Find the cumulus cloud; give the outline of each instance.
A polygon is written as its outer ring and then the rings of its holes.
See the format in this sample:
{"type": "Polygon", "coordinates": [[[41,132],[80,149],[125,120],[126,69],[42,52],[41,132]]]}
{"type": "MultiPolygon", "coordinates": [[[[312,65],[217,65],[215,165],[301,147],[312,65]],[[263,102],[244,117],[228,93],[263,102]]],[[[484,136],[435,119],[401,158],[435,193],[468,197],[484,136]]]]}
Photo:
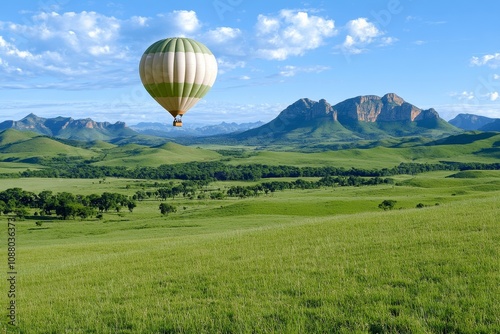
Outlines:
{"type": "Polygon", "coordinates": [[[183,10],[177,10],[179,11],[174,11],[168,14],[167,17],[168,21],[175,27],[179,36],[185,36],[191,34],[195,32],[201,28],[201,24],[197,17],[196,12],[183,10]]]}
{"type": "Polygon", "coordinates": [[[378,43],[379,46],[385,46],[390,45],[397,41],[397,39],[393,37],[382,37],[385,33],[378,29],[376,25],[365,18],[360,18],[349,21],[344,28],[347,30],[347,34],[343,44],[341,46],[342,51],[349,54],[359,54],[365,52],[369,44],[378,43]]]}
{"type": "Polygon", "coordinates": [[[120,23],[115,17],[109,17],[93,12],[88,12],[84,11],[80,13],[69,12],[61,14],[55,12],[47,13],[43,12],[32,17],[32,25],[9,24],[9,28],[10,32],[19,34],[33,42],[34,46],[38,48],[55,48],[63,46],[72,51],[95,54],[100,50],[117,47],[114,43],[119,34],[120,23]]]}
{"type": "Polygon", "coordinates": [[[241,30],[237,28],[223,27],[219,27],[217,28],[209,31],[206,36],[208,39],[214,43],[225,43],[229,41],[233,40],[237,38],[242,34],[241,30]]]}
{"type": "Polygon", "coordinates": [[[499,98],[499,93],[495,91],[495,92],[488,93],[488,97],[490,101],[497,101],[499,98]]]}
{"type": "Polygon", "coordinates": [[[470,63],[473,66],[488,66],[492,68],[496,68],[500,66],[500,53],[496,53],[494,54],[488,54],[481,57],[477,57],[475,56],[471,58],[470,63]]]}
{"type": "Polygon", "coordinates": [[[257,19],[256,30],[259,46],[256,52],[256,57],[273,60],[284,60],[292,56],[302,56],[306,51],[315,49],[324,44],[324,40],[336,34],[335,25],[333,20],[310,14],[306,11],[288,10],[281,10],[277,16],[268,16],[260,14],[257,19]]]}
{"type": "MultiPolygon", "coordinates": [[[[30,21],[26,20],[23,24],[8,22],[0,22],[0,57],[2,61],[0,68],[4,75],[2,87],[15,86],[15,82],[21,82],[25,85],[31,82],[33,87],[53,87],[64,81],[74,84],[71,89],[80,86],[75,82],[94,80],[100,74],[108,74],[111,67],[117,69],[117,60],[123,60],[129,53],[127,47],[119,43],[121,23],[118,19],[93,12],[84,11],[79,13],[71,12],[62,13],[52,12],[42,12],[32,16],[30,21]],[[41,83],[42,78],[48,82],[41,83]]],[[[112,81],[117,77],[108,77],[112,81]]]]}
{"type": "Polygon", "coordinates": [[[210,30],[203,35],[203,39],[211,46],[211,50],[216,54],[222,54],[236,56],[246,56],[247,52],[246,53],[245,42],[243,38],[243,33],[240,29],[236,28],[226,27],[217,27],[217,28],[210,30]]]}
{"type": "MultiPolygon", "coordinates": [[[[35,88],[54,87],[72,89],[97,88],[122,85],[135,82],[137,78],[137,62],[145,48],[154,41],[169,35],[188,35],[188,37],[198,34],[201,24],[195,12],[180,10],[152,17],[134,16],[124,19],[120,19],[91,11],[57,13],[53,11],[43,11],[33,15],[21,22],[0,21],[0,87],[14,87],[22,82],[21,86],[30,86],[35,88]]],[[[222,28],[214,31],[211,37],[221,42],[237,34],[237,30],[232,30],[222,28]]]]}

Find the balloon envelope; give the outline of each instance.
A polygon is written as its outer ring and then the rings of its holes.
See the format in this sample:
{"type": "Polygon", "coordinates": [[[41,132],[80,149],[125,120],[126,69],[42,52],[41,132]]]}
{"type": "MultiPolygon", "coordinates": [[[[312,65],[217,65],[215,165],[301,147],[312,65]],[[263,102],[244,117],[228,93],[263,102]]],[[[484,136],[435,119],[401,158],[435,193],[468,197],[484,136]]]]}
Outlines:
{"type": "Polygon", "coordinates": [[[210,89],[215,81],[217,74],[217,62],[211,51],[201,43],[189,38],[167,38],[154,43],[144,52],[139,65],[140,78],[145,88],[152,97],[174,117],[181,116],[197,103],[210,89]]]}

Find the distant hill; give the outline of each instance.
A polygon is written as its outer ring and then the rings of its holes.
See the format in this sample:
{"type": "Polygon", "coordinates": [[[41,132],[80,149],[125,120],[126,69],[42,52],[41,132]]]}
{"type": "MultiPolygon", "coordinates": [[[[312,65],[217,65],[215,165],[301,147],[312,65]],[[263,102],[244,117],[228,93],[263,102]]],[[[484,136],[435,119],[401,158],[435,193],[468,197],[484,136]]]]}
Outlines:
{"type": "Polygon", "coordinates": [[[73,145],[70,143],[65,143],[61,140],[42,135],[29,131],[21,131],[13,129],[8,129],[0,132],[0,161],[31,162],[35,162],[41,159],[57,157],[57,156],[64,155],[82,158],[88,158],[95,154],[91,151],[78,146],[73,145]]]}
{"type": "Polygon", "coordinates": [[[346,141],[361,140],[373,140],[391,137],[416,136],[439,137],[459,133],[459,129],[449,124],[439,117],[438,113],[433,109],[423,110],[405,101],[395,94],[391,93],[380,97],[373,95],[355,97],[344,101],[332,106],[324,99],[317,102],[306,98],[301,99],[286,108],[272,121],[257,128],[249,130],[234,136],[237,140],[255,144],[292,142],[299,143],[346,141]]]}
{"type": "Polygon", "coordinates": [[[0,132],[0,164],[4,162],[31,163],[37,164],[55,158],[67,157],[81,159],[90,159],[94,165],[108,166],[125,166],[129,167],[144,166],[157,166],[164,164],[180,163],[194,161],[209,161],[221,159],[220,154],[212,150],[184,146],[164,140],[160,141],[159,145],[148,143],[144,145],[129,142],[118,145],[98,140],[92,142],[61,139],[47,136],[28,131],[21,131],[13,129],[8,129],[0,132]]]}
{"type": "Polygon", "coordinates": [[[482,126],[479,130],[482,131],[500,131],[500,119],[494,119],[494,121],[486,124],[482,126]]]}
{"type": "Polygon", "coordinates": [[[6,129],[8,130],[1,131],[0,134],[0,148],[11,144],[18,143],[24,141],[26,141],[39,136],[39,134],[29,131],[23,132],[12,129],[6,129]]]}
{"type": "Polygon", "coordinates": [[[8,129],[14,129],[22,131],[31,131],[40,134],[65,139],[80,140],[87,141],[102,140],[106,141],[115,138],[132,136],[138,134],[126,126],[125,122],[117,122],[113,124],[106,122],[96,122],[89,118],[76,120],[72,118],[68,117],[45,118],[39,117],[33,114],[31,114],[18,121],[5,121],[0,124],[0,131],[8,129]]]}
{"type": "Polygon", "coordinates": [[[123,122],[117,122],[113,124],[108,122],[97,122],[89,118],[76,120],[70,117],[42,118],[32,113],[22,119],[17,121],[11,120],[5,121],[0,123],[0,131],[8,129],[13,129],[21,131],[29,131],[39,134],[64,139],[85,141],[131,142],[152,144],[155,142],[159,144],[167,140],[157,137],[169,138],[200,137],[242,132],[255,127],[262,126],[263,122],[244,123],[238,124],[233,122],[229,123],[223,122],[217,125],[197,126],[192,126],[186,125],[181,128],[172,127],[170,123],[168,124],[152,122],[143,122],[129,127],[123,122]]]}
{"type": "Polygon", "coordinates": [[[172,138],[181,137],[193,137],[208,136],[241,132],[263,125],[265,123],[258,121],[260,122],[243,123],[239,124],[234,122],[230,123],[223,122],[219,124],[202,126],[194,126],[187,124],[180,128],[173,127],[169,124],[153,122],[142,122],[135,125],[131,125],[130,128],[142,134],[147,135],[172,138]]]}
{"type": "Polygon", "coordinates": [[[472,114],[460,114],[456,116],[456,117],[449,121],[449,123],[459,128],[466,130],[471,130],[492,131],[500,131],[500,119],[491,118],[472,114]],[[492,123],[496,123],[498,125],[494,125],[489,127],[487,126],[492,123]],[[486,128],[483,130],[484,126],[486,128]]]}

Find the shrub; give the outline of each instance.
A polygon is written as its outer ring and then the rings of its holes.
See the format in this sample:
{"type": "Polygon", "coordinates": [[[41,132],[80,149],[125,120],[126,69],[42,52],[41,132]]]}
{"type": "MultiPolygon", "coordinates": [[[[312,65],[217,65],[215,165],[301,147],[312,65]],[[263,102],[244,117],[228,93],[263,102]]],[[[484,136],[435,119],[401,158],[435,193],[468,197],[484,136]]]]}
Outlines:
{"type": "Polygon", "coordinates": [[[397,202],[398,201],[392,200],[385,200],[378,205],[379,208],[384,210],[384,211],[388,210],[392,210],[397,202]]]}

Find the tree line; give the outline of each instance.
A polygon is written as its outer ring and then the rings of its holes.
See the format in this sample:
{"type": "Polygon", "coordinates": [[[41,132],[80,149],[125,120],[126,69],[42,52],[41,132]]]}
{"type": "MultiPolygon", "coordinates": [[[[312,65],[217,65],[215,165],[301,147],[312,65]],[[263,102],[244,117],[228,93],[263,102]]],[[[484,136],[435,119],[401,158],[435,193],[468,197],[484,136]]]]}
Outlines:
{"type": "Polygon", "coordinates": [[[258,196],[263,193],[267,195],[276,191],[281,191],[289,189],[317,189],[322,187],[351,186],[373,185],[382,184],[392,184],[395,182],[390,178],[384,178],[378,177],[366,178],[350,175],[352,176],[326,176],[317,181],[310,181],[299,179],[290,182],[280,181],[262,182],[262,183],[250,186],[231,186],[227,191],[227,196],[245,198],[245,197],[258,196]]]}
{"type": "Polygon", "coordinates": [[[43,191],[38,194],[18,188],[11,188],[0,192],[0,211],[4,214],[14,213],[19,217],[23,217],[28,215],[28,209],[38,209],[35,215],[45,216],[49,216],[54,214],[64,219],[80,217],[81,218],[86,218],[111,210],[119,212],[125,206],[131,213],[136,206],[136,202],[124,194],[105,192],[100,195],[95,194],[87,195],[77,195],[67,192],[54,193],[48,190],[43,191]]]}
{"type": "Polygon", "coordinates": [[[362,177],[384,177],[403,174],[416,174],[426,172],[447,170],[451,171],[468,170],[500,170],[500,163],[469,163],[445,162],[433,164],[425,163],[402,163],[392,168],[372,169],[333,167],[335,166],[307,167],[301,167],[285,165],[272,166],[263,164],[234,165],[228,165],[221,162],[191,162],[186,163],[163,165],[156,167],[141,167],[129,168],[122,166],[97,166],[81,163],[62,165],[36,170],[27,170],[19,173],[20,177],[74,178],[95,178],[116,177],[136,179],[150,179],[163,180],[174,179],[200,181],[224,181],[229,180],[252,181],[268,178],[297,177],[357,176],[362,177]]]}
{"type": "MultiPolygon", "coordinates": [[[[203,200],[207,199],[218,200],[224,199],[226,196],[242,198],[272,193],[278,191],[298,189],[316,189],[322,187],[372,185],[393,183],[393,179],[377,177],[368,178],[350,175],[352,176],[326,176],[317,181],[310,181],[299,178],[293,181],[272,181],[246,186],[232,186],[227,189],[212,189],[204,188],[210,183],[205,181],[189,181],[175,182],[171,181],[162,183],[157,181],[150,184],[142,184],[140,189],[133,194],[129,196],[118,193],[105,192],[101,194],[77,195],[67,192],[54,193],[50,190],[46,190],[36,193],[18,188],[10,188],[0,192],[0,213],[7,214],[14,214],[21,218],[28,216],[31,209],[35,209],[35,216],[48,216],[57,215],[60,219],[98,217],[104,212],[113,211],[119,212],[125,207],[132,213],[138,202],[152,198],[159,201],[164,201],[170,198],[175,199],[178,195],[193,200],[203,200]]],[[[162,203],[159,208],[163,215],[177,210],[172,204],[162,203]]]]}

